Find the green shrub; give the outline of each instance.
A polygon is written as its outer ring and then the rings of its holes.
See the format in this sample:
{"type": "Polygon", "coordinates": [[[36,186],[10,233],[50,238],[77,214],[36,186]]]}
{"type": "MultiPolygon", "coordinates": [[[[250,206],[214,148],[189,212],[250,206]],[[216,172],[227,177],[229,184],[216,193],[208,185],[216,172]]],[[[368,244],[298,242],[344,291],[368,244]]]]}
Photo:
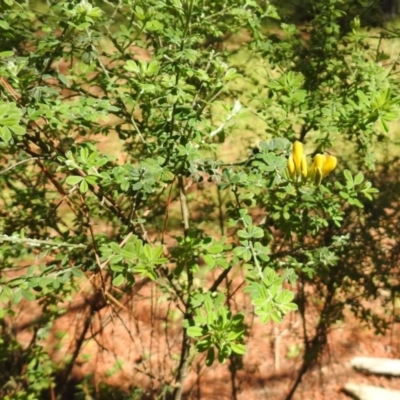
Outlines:
{"type": "MultiPolygon", "coordinates": [[[[0,301],[6,305],[1,329],[5,333],[9,316],[22,300],[39,302],[42,312],[41,332],[23,352],[19,366],[2,377],[2,397],[28,399],[53,391],[62,395],[91,323],[91,317],[113,300],[132,293],[139,280],[159,288],[182,313],[182,352],[172,369],[176,386],[172,389],[174,398],[180,398],[186,374],[197,354],[204,351],[206,366],[245,354],[248,310],[231,310],[229,283],[240,272],[244,278],[240,290],[247,294],[260,321],[279,323],[290,310],[306,311],[305,286],[312,285],[323,303],[321,321],[316,328],[315,339],[306,340],[305,366],[311,364],[310,354],[324,344],[319,340],[338,317],[336,293],[362,274],[357,264],[343,271],[342,266],[357,240],[348,221],[376,191],[359,170],[374,165],[372,147],[383,138],[399,111],[398,90],[380,63],[384,54],[371,49],[357,17],[347,26],[342,26],[342,1],[315,1],[315,14],[305,33],[293,25],[282,23],[279,35],[270,35],[262,25],[278,16],[274,7],[249,0],[211,1],[109,1],[103,10],[87,1],[49,1],[39,10],[29,4],[6,0],[0,22],[0,34],[5,38],[0,55],[0,129],[3,169],[0,175],[2,192],[0,301]],[[61,370],[47,357],[43,343],[52,324],[64,311],[57,306],[61,300],[69,300],[89,282],[99,300],[91,304],[83,331],[61,370]],[[244,160],[221,161],[220,152],[226,138],[237,133],[241,117],[250,125],[260,119],[268,126],[258,147],[244,160]],[[262,65],[262,71],[233,65],[232,52],[222,41],[245,30],[251,34],[243,55],[262,65]],[[310,171],[302,177],[287,167],[295,138],[307,144],[304,157],[310,171]],[[328,176],[322,154],[328,149],[338,156],[338,168],[328,176]],[[201,196],[191,196],[190,187],[197,187],[201,196]]],[[[13,334],[0,347],[0,362],[6,366],[6,353],[19,348],[13,334]]]]}

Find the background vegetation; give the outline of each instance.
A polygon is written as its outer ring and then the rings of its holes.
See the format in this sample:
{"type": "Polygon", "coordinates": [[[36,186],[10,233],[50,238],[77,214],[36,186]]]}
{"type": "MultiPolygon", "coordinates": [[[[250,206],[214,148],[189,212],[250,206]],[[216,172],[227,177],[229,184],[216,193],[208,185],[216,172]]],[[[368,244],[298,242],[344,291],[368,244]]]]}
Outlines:
{"type": "MultiPolygon", "coordinates": [[[[224,362],[232,373],[232,397],[235,398],[235,371],[239,370],[254,317],[264,324],[279,324],[289,311],[302,316],[302,362],[291,388],[281,396],[291,400],[302,378],[323,354],[330,328],[350,311],[361,321],[383,334],[393,321],[398,290],[398,157],[397,122],[400,106],[397,41],[400,31],[385,21],[378,2],[334,0],[309,0],[304,15],[296,14],[296,7],[278,7],[266,1],[122,0],[117,2],[53,1],[35,4],[6,0],[0,1],[0,136],[1,140],[0,301],[0,394],[3,399],[69,398],[181,398],[189,394],[185,379],[199,362],[204,368],[224,362]],[[118,325],[131,334],[127,314],[141,301],[148,305],[151,330],[138,358],[143,384],[132,384],[127,393],[89,376],[76,380],[73,369],[86,359],[85,344],[92,339],[106,352],[105,344],[99,340],[106,324],[118,325]],[[309,166],[317,153],[337,156],[338,168],[320,182],[291,176],[286,168],[294,140],[303,142],[309,166]],[[74,333],[57,330],[58,320],[74,311],[75,302],[79,301],[79,318],[73,319],[74,333]],[[66,350],[61,360],[51,356],[50,346],[55,337],[66,350]],[[30,323],[21,323],[21,308],[32,303],[36,310],[30,323]],[[319,318],[312,327],[305,321],[308,308],[318,309],[319,318]],[[155,345],[163,363],[162,371],[154,369],[152,354],[155,345]],[[383,306],[384,313],[371,306],[372,300],[383,306]]],[[[118,359],[110,376],[122,368],[118,359]]]]}

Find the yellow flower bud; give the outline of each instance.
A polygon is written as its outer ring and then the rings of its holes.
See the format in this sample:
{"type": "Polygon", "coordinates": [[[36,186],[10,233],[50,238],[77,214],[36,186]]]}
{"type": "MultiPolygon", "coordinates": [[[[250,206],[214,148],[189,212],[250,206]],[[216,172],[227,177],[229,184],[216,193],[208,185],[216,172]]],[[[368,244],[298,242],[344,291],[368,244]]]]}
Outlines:
{"type": "Polygon", "coordinates": [[[327,156],[322,168],[322,177],[324,177],[334,170],[337,164],[337,158],[331,155],[329,155],[327,156]]]}
{"type": "Polygon", "coordinates": [[[316,154],[314,158],[313,162],[311,166],[309,175],[310,179],[314,182],[314,184],[318,186],[320,183],[322,179],[322,168],[324,164],[326,157],[322,154],[316,154]]]}
{"type": "Polygon", "coordinates": [[[293,155],[293,159],[295,167],[296,172],[299,176],[301,173],[302,164],[303,150],[303,145],[301,142],[297,141],[296,140],[293,144],[293,149],[292,151],[293,155]]]}
{"type": "Polygon", "coordinates": [[[289,173],[292,178],[295,178],[295,165],[293,160],[293,156],[291,155],[290,154],[287,165],[289,173]]]}
{"type": "Polygon", "coordinates": [[[307,180],[308,174],[308,168],[307,163],[306,156],[303,154],[301,162],[301,172],[302,180],[305,181],[307,180]]]}
{"type": "Polygon", "coordinates": [[[322,171],[322,168],[326,160],[326,156],[322,154],[316,154],[314,158],[314,164],[316,169],[321,169],[322,171]]]}

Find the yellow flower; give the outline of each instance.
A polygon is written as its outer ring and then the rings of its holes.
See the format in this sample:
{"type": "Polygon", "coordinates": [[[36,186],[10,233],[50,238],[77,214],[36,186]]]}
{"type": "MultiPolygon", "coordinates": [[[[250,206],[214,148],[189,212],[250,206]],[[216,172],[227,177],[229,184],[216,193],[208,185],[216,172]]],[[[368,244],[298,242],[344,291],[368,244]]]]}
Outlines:
{"type": "Polygon", "coordinates": [[[322,177],[324,177],[334,170],[337,164],[337,158],[331,155],[329,155],[327,156],[322,168],[322,177]]]}
{"type": "Polygon", "coordinates": [[[303,149],[303,144],[298,141],[294,141],[292,148],[292,154],[289,156],[287,164],[288,171],[291,178],[297,181],[301,178],[303,182],[310,180],[317,186],[321,183],[322,179],[335,169],[337,162],[337,158],[331,155],[316,154],[310,168],[308,168],[306,156],[303,149]]]}
{"type": "Polygon", "coordinates": [[[301,162],[301,174],[303,181],[306,181],[308,177],[308,168],[307,163],[306,156],[303,154],[301,162]]]}
{"type": "Polygon", "coordinates": [[[293,160],[293,156],[291,155],[290,155],[288,160],[288,164],[287,165],[289,173],[292,178],[295,178],[296,175],[295,170],[295,165],[293,160]]]}
{"type": "Polygon", "coordinates": [[[322,170],[323,165],[326,160],[326,156],[322,154],[316,154],[314,158],[314,165],[316,169],[318,169],[322,170]]]}
{"type": "Polygon", "coordinates": [[[290,176],[295,179],[301,176],[303,180],[307,179],[307,163],[305,154],[303,152],[303,144],[298,141],[294,141],[292,148],[292,155],[290,155],[288,161],[287,166],[290,176]]]}
{"type": "Polygon", "coordinates": [[[303,150],[303,145],[301,142],[297,141],[296,140],[293,144],[293,149],[292,151],[293,155],[293,159],[295,167],[296,172],[299,176],[301,173],[302,166],[303,150]]]}
{"type": "Polygon", "coordinates": [[[323,178],[333,171],[337,164],[337,158],[331,155],[327,156],[320,154],[316,154],[312,165],[310,169],[309,177],[314,183],[317,187],[320,184],[323,178]]]}

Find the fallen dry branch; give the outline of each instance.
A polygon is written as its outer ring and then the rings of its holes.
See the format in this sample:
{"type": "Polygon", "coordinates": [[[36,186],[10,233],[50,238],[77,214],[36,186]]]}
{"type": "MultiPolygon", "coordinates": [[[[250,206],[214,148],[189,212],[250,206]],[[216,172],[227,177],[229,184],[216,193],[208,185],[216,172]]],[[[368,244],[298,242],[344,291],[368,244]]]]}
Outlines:
{"type": "Polygon", "coordinates": [[[371,357],[354,357],[350,362],[351,367],[358,370],[366,371],[373,374],[384,375],[396,376],[400,376],[400,359],[375,358],[371,357]]]}
{"type": "Polygon", "coordinates": [[[400,400],[400,390],[395,390],[387,389],[369,385],[364,384],[360,384],[349,382],[344,385],[344,391],[348,394],[354,396],[360,400],[400,400]]]}

